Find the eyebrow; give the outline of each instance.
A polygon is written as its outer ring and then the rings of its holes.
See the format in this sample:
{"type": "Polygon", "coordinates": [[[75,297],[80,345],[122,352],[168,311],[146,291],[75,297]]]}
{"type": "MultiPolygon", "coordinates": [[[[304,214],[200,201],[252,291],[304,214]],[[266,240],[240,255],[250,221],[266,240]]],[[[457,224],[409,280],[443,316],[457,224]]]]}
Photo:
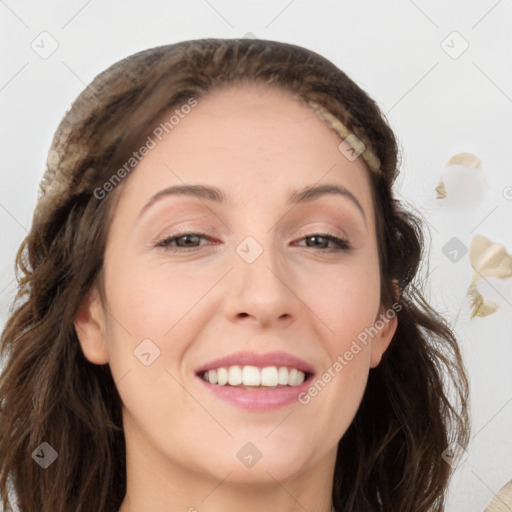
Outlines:
{"type": "MultiPolygon", "coordinates": [[[[139,217],[155,203],[166,197],[180,195],[190,196],[224,205],[227,202],[226,197],[222,191],[216,187],[196,184],[188,184],[186,185],[178,185],[169,187],[158,192],[152,196],[139,213],[139,217]]],[[[345,188],[334,184],[324,184],[318,185],[308,186],[292,193],[288,199],[288,204],[295,205],[313,201],[325,195],[338,195],[347,199],[355,205],[362,215],[366,225],[366,216],[364,210],[354,194],[345,188]]]]}

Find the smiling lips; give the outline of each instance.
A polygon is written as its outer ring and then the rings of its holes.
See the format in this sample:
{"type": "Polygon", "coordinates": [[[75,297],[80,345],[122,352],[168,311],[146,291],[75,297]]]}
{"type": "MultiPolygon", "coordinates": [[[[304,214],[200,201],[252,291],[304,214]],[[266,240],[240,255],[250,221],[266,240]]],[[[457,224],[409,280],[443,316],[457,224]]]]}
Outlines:
{"type": "Polygon", "coordinates": [[[302,384],[305,376],[314,373],[313,367],[302,359],[282,351],[275,351],[262,354],[252,351],[243,351],[212,361],[196,369],[196,374],[208,381],[215,384],[236,386],[242,384],[250,386],[270,386],[285,385],[296,386],[302,384]]]}
{"type": "Polygon", "coordinates": [[[298,394],[308,387],[315,372],[313,367],[300,358],[284,352],[274,352],[263,354],[259,354],[255,352],[240,352],[211,362],[197,369],[195,374],[207,388],[218,397],[242,408],[264,410],[277,408],[297,401],[298,394]]]}

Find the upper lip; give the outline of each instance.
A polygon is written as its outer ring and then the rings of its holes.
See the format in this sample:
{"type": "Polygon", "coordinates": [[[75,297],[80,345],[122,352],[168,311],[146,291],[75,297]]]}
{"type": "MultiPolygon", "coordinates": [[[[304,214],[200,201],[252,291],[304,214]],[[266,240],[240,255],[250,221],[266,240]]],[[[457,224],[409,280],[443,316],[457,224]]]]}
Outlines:
{"type": "Polygon", "coordinates": [[[285,366],[295,368],[309,374],[314,374],[314,368],[307,362],[291,354],[281,351],[266,352],[261,354],[253,351],[243,351],[226,356],[207,363],[197,369],[195,373],[199,374],[208,370],[223,367],[227,367],[235,365],[244,366],[250,365],[260,367],[277,366],[275,367],[285,366]]]}

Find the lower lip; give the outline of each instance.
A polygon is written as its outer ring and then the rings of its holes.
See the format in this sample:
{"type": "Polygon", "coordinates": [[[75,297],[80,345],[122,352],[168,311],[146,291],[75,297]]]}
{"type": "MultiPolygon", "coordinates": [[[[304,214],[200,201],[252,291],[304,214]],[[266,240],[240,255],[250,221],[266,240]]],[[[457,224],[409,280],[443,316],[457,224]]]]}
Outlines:
{"type": "Polygon", "coordinates": [[[274,410],[291,404],[295,402],[299,402],[298,395],[307,391],[311,384],[312,376],[310,375],[301,385],[293,387],[289,386],[277,388],[267,388],[261,387],[253,389],[247,389],[229,386],[221,386],[207,382],[201,376],[196,376],[208,390],[217,397],[230,403],[238,407],[249,410],[274,410]]]}

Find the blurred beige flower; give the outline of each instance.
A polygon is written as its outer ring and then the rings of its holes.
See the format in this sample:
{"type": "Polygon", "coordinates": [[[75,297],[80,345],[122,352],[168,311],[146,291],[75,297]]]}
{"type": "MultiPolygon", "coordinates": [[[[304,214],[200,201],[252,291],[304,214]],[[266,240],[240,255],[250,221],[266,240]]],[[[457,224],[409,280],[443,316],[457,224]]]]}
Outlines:
{"type": "Polygon", "coordinates": [[[490,503],[485,510],[485,512],[512,512],[512,479],[500,489],[496,494],[490,503]]]}
{"type": "Polygon", "coordinates": [[[435,189],[437,194],[436,198],[442,201],[443,206],[455,208],[472,208],[476,205],[481,202],[488,187],[488,184],[482,169],[481,160],[471,153],[460,153],[451,157],[447,163],[444,171],[438,184],[435,189]]]}
{"type": "Polygon", "coordinates": [[[504,279],[512,277],[512,255],[508,254],[505,248],[502,244],[496,242],[492,242],[483,235],[476,235],[472,240],[469,251],[470,264],[474,270],[473,276],[469,286],[467,294],[471,300],[472,313],[470,318],[479,317],[485,317],[497,311],[499,305],[492,301],[486,300],[482,295],[477,288],[478,281],[488,278],[495,278],[504,279]]]}

